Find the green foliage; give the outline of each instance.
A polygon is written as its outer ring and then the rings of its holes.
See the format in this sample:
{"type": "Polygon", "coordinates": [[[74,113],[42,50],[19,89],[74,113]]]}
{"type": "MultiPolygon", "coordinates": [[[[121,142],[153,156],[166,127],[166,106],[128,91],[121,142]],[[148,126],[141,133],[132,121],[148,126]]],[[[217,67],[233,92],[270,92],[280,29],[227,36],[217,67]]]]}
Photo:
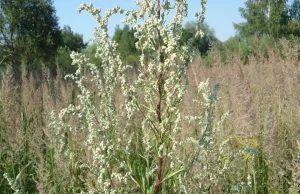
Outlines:
{"type": "Polygon", "coordinates": [[[254,185],[253,189],[255,193],[270,193],[269,182],[269,167],[267,161],[267,157],[262,147],[260,147],[257,155],[255,155],[254,164],[254,185]]]}
{"type": "Polygon", "coordinates": [[[289,32],[287,37],[291,36],[291,35],[293,36],[300,37],[300,20],[289,20],[288,22],[287,31],[289,32]]]}
{"type": "Polygon", "coordinates": [[[87,43],[84,43],[83,39],[83,35],[76,33],[75,33],[71,30],[70,26],[64,26],[62,30],[63,46],[66,47],[72,51],[79,52],[83,49],[85,49],[87,45],[87,43]]]}
{"type": "Polygon", "coordinates": [[[72,64],[72,59],[71,61],[70,55],[72,51],[67,47],[61,47],[57,50],[57,54],[56,59],[59,67],[63,72],[65,74],[74,73],[75,71],[75,70],[74,66],[70,65],[72,64]]]}
{"type": "Polygon", "coordinates": [[[239,8],[242,17],[247,21],[239,24],[234,24],[234,28],[237,30],[238,34],[242,37],[248,37],[254,35],[260,37],[265,34],[275,37],[280,37],[284,36],[286,32],[285,26],[287,26],[288,20],[288,14],[286,8],[286,0],[264,0],[260,1],[254,0],[247,0],[245,3],[245,8],[239,8]]]}
{"type": "Polygon", "coordinates": [[[89,60],[92,63],[99,67],[101,66],[101,59],[95,55],[97,55],[97,45],[95,44],[91,44],[93,45],[89,45],[85,50],[84,48],[83,52],[89,60]]]}
{"type": "Polygon", "coordinates": [[[299,0],[295,0],[289,5],[287,0],[264,0],[260,1],[254,0],[248,0],[245,4],[245,8],[240,8],[241,16],[247,21],[239,24],[234,24],[234,28],[235,28],[239,36],[246,38],[254,35],[260,38],[264,35],[268,35],[277,38],[287,37],[291,35],[300,37],[299,29],[300,23],[299,17],[300,13],[300,5],[299,0]]]}
{"type": "Polygon", "coordinates": [[[0,3],[0,43],[1,65],[5,67],[11,65],[14,70],[15,80],[20,82],[21,71],[20,73],[21,62],[27,66],[28,71],[33,72],[36,77],[41,77],[41,66],[47,66],[53,74],[57,66],[53,63],[55,58],[57,49],[62,43],[62,38],[60,29],[58,23],[58,19],[56,15],[55,9],[51,0],[18,0],[14,1],[8,0],[2,0],[0,3]]]}
{"type": "MultiPolygon", "coordinates": [[[[236,55],[238,55],[242,61],[246,64],[249,62],[249,58],[252,56],[257,57],[262,57],[267,60],[268,60],[270,53],[276,51],[282,51],[282,47],[281,42],[277,39],[271,36],[267,35],[263,35],[260,37],[254,36],[250,36],[245,39],[237,36],[233,37],[231,37],[226,41],[222,44],[222,48],[221,46],[217,47],[220,53],[225,57],[222,58],[226,61],[228,57],[236,55]]],[[[285,55],[282,55],[283,60],[284,59],[285,55]]]]}
{"type": "MultiPolygon", "coordinates": [[[[206,55],[207,53],[210,49],[212,44],[219,42],[219,40],[215,37],[213,28],[212,30],[207,23],[204,23],[200,25],[200,29],[204,34],[204,36],[202,37],[197,37],[193,42],[193,46],[198,49],[201,55],[206,55]]],[[[197,23],[195,22],[187,22],[182,29],[182,33],[180,41],[179,41],[181,45],[187,44],[188,40],[194,38],[197,30],[197,23]]]]}
{"type": "Polygon", "coordinates": [[[83,35],[76,33],[75,33],[71,30],[70,26],[64,26],[62,30],[62,36],[63,42],[61,46],[57,50],[56,59],[58,66],[63,72],[64,75],[68,74],[73,73],[75,72],[75,68],[71,65],[72,63],[72,59],[71,61],[70,55],[72,51],[77,52],[81,52],[87,47],[87,43],[84,43],[83,36],[83,35]]]}
{"type": "Polygon", "coordinates": [[[1,31],[2,45],[9,53],[18,54],[26,57],[29,55],[34,55],[44,60],[47,60],[55,55],[56,50],[61,44],[61,33],[58,24],[58,19],[55,14],[55,9],[52,4],[52,0],[31,0],[27,1],[21,0],[13,1],[7,0],[3,0],[0,5],[1,17],[0,27],[1,31]]]}
{"type": "Polygon", "coordinates": [[[294,0],[289,10],[290,19],[293,20],[299,21],[300,19],[300,1],[298,0],[294,0]]]}
{"type": "MultiPolygon", "coordinates": [[[[37,159],[36,155],[30,152],[29,148],[30,134],[32,129],[31,124],[33,120],[22,112],[23,116],[23,142],[19,145],[19,149],[11,153],[11,148],[9,143],[2,140],[1,145],[5,147],[10,149],[1,149],[1,155],[0,159],[2,164],[4,165],[0,165],[0,177],[2,177],[0,183],[1,191],[7,193],[19,193],[21,194],[26,193],[37,193],[37,186],[34,177],[36,177],[36,173],[35,169],[36,167],[37,159]],[[8,183],[9,185],[5,184],[8,183]]],[[[2,134],[6,134],[5,131],[1,131],[2,134]]]]}
{"type": "Polygon", "coordinates": [[[121,57],[126,63],[131,64],[136,64],[138,61],[139,52],[137,51],[136,47],[135,43],[136,45],[137,40],[134,35],[135,31],[128,25],[124,25],[124,26],[122,29],[117,25],[116,29],[115,27],[115,32],[113,36],[113,41],[115,41],[118,43],[118,47],[117,48],[120,53],[121,57]]]}

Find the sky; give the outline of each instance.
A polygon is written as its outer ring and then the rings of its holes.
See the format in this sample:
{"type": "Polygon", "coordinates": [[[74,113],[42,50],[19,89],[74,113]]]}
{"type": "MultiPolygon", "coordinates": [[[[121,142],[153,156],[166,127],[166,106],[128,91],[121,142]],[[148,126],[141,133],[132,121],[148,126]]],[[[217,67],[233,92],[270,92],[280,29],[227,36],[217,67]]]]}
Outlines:
{"type": "MultiPolygon", "coordinates": [[[[118,5],[124,8],[130,9],[134,7],[135,0],[54,0],[54,5],[56,9],[56,13],[59,18],[59,23],[62,28],[65,25],[69,25],[73,31],[78,33],[83,34],[84,40],[87,41],[91,40],[93,37],[94,28],[98,25],[92,15],[84,11],[79,14],[78,11],[78,7],[83,3],[92,3],[96,8],[100,7],[104,13],[108,8],[114,7],[118,5]]],[[[235,31],[233,27],[233,23],[239,23],[245,21],[240,16],[238,9],[240,7],[244,7],[245,0],[207,0],[206,12],[205,17],[205,21],[209,26],[215,30],[215,34],[218,39],[222,41],[226,40],[231,36],[235,36],[235,31]]],[[[189,8],[189,17],[184,21],[195,21],[194,14],[200,10],[200,0],[188,0],[189,8]]],[[[109,35],[113,35],[116,25],[119,24],[122,17],[121,15],[117,15],[109,20],[109,35]]]]}

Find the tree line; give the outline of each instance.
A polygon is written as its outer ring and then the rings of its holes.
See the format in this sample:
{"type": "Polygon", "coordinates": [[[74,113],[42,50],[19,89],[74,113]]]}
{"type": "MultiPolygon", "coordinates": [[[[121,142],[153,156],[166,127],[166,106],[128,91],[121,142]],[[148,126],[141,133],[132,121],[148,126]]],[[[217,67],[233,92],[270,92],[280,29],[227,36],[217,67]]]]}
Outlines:
{"type": "Polygon", "coordinates": [[[55,73],[57,59],[63,69],[67,69],[65,62],[65,55],[70,53],[70,51],[80,51],[88,46],[83,40],[83,35],[76,33],[75,34],[69,26],[65,26],[61,29],[59,26],[56,11],[51,0],[18,0],[14,1],[8,0],[1,0],[0,5],[0,65],[2,70],[9,65],[11,65],[16,73],[16,78],[20,74],[19,69],[20,65],[24,64],[28,71],[34,72],[37,74],[41,69],[42,64],[49,68],[54,75],[55,73]]]}
{"type": "MultiPolygon", "coordinates": [[[[207,23],[201,24],[201,30],[205,33],[204,37],[198,37],[193,43],[194,48],[197,49],[202,58],[204,58],[208,66],[212,63],[211,58],[213,58],[209,52],[213,46],[220,54],[222,63],[227,65],[227,59],[231,54],[239,55],[246,65],[251,54],[255,56],[260,54],[267,58],[268,58],[270,50],[277,49],[281,50],[282,46],[280,42],[282,38],[287,39],[292,46],[300,43],[299,39],[300,35],[300,0],[295,0],[291,1],[285,0],[247,0],[244,7],[239,8],[240,15],[246,22],[237,23],[233,23],[233,26],[236,31],[236,35],[232,36],[227,41],[222,42],[215,36],[214,31],[207,23]]],[[[134,37],[134,32],[128,25],[121,28],[117,25],[113,39],[119,44],[118,49],[122,54],[123,60],[130,64],[138,63],[138,57],[140,53],[137,53],[135,46],[136,39],[134,37]]],[[[179,44],[183,45],[195,36],[196,28],[196,22],[190,21],[181,27],[182,32],[179,44]]],[[[282,53],[282,57],[284,58],[284,53],[282,53]]]]}
{"type": "MultiPolygon", "coordinates": [[[[70,26],[59,27],[57,14],[52,0],[2,0],[0,3],[0,71],[9,65],[13,67],[16,77],[20,76],[19,68],[21,64],[25,65],[28,71],[34,72],[38,79],[42,66],[48,67],[54,76],[58,65],[65,74],[74,72],[70,55],[72,51],[83,52],[94,62],[100,65],[101,61],[95,57],[96,50],[96,46],[92,44],[88,46],[83,39],[83,35],[73,32],[70,26]]],[[[206,34],[202,37],[198,37],[193,43],[194,48],[197,49],[201,56],[209,61],[208,53],[214,45],[223,55],[223,62],[226,63],[226,57],[225,50],[240,54],[243,59],[247,62],[248,57],[256,51],[252,46],[253,41],[264,43],[275,46],[280,38],[286,38],[297,43],[300,35],[300,0],[295,0],[292,2],[285,0],[247,0],[244,7],[239,9],[241,15],[245,20],[245,22],[233,24],[237,34],[226,41],[222,42],[215,36],[214,31],[209,25],[205,23],[201,25],[201,30],[206,34]]],[[[130,26],[126,25],[122,27],[116,26],[112,39],[118,43],[118,49],[121,54],[122,59],[129,64],[139,64],[139,54],[135,46],[136,40],[134,36],[134,31],[130,26]]],[[[181,26],[181,37],[179,44],[186,44],[189,40],[195,36],[196,28],[196,23],[192,21],[181,26]]]]}
{"type": "MultiPolygon", "coordinates": [[[[54,75],[58,65],[65,73],[70,73],[74,72],[74,68],[70,65],[72,61],[70,55],[72,51],[80,52],[83,51],[89,56],[91,60],[97,60],[95,57],[95,45],[88,45],[84,41],[82,35],[73,32],[70,26],[65,26],[61,29],[58,22],[59,18],[57,17],[55,8],[52,0],[18,0],[14,1],[8,0],[1,0],[0,5],[0,66],[2,70],[9,65],[13,67],[16,77],[20,76],[19,68],[21,64],[25,65],[28,71],[33,72],[38,75],[41,70],[43,63],[54,75]]],[[[121,28],[118,25],[115,29],[115,32],[112,38],[119,44],[118,48],[124,60],[130,64],[134,64],[138,62],[138,53],[135,47],[135,41],[134,32],[128,25],[121,28]]],[[[214,31],[207,24],[203,24],[202,29],[205,33],[204,37],[195,39],[194,46],[198,48],[200,53],[204,56],[209,49],[211,43],[219,40],[214,36],[214,31]]],[[[185,44],[189,39],[193,37],[196,31],[196,22],[188,22],[182,29],[182,37],[179,44],[185,44]]]]}
{"type": "Polygon", "coordinates": [[[295,0],[289,4],[287,0],[249,0],[245,2],[245,7],[239,9],[241,16],[247,21],[237,24],[233,24],[238,36],[245,38],[254,35],[260,37],[264,35],[268,35],[277,38],[292,36],[300,37],[300,0],[295,0]]]}

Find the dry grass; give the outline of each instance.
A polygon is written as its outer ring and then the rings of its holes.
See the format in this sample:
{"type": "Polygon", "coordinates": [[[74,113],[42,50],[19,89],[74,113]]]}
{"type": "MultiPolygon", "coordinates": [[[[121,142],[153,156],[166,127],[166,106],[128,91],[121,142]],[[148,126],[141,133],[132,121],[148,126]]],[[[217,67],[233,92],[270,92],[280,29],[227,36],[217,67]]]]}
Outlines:
{"type": "MultiPolygon", "coordinates": [[[[265,164],[269,178],[269,193],[285,191],[289,189],[291,193],[299,191],[299,168],[300,112],[300,67],[297,50],[285,46],[283,51],[286,57],[284,61],[278,51],[270,51],[268,60],[261,56],[251,57],[246,65],[236,56],[232,56],[227,66],[221,65],[218,53],[214,51],[214,62],[211,67],[204,66],[205,61],[198,57],[188,70],[190,79],[188,91],[184,98],[183,111],[184,115],[198,115],[202,110],[196,109],[192,101],[195,97],[197,86],[200,82],[209,78],[211,84],[220,83],[221,87],[219,97],[221,98],[217,108],[217,117],[228,110],[232,110],[233,114],[226,122],[218,135],[221,140],[228,136],[240,136],[246,139],[253,137],[258,140],[260,149],[265,153],[265,164]],[[291,188],[284,189],[282,185],[285,180],[291,188]]],[[[31,75],[26,75],[24,68],[23,70],[21,86],[15,86],[10,72],[3,78],[0,95],[0,142],[1,152],[7,154],[3,159],[1,155],[0,175],[7,170],[14,178],[17,174],[16,170],[28,164],[22,162],[18,163],[25,150],[27,155],[36,158],[32,170],[36,184],[36,190],[40,193],[55,193],[64,192],[64,186],[75,184],[81,185],[82,177],[67,180],[62,177],[75,176],[77,172],[72,172],[71,164],[66,162],[58,151],[55,138],[49,127],[50,117],[50,110],[58,111],[71,103],[77,103],[75,99],[76,91],[71,83],[62,81],[59,71],[56,79],[37,86],[31,75]]],[[[87,154],[80,151],[84,146],[82,142],[78,140],[84,137],[77,137],[66,134],[70,140],[78,139],[75,145],[78,152],[78,157],[83,160],[88,160],[87,154]]],[[[118,109],[124,100],[120,91],[116,90],[116,105],[118,109]]],[[[183,136],[194,132],[187,123],[182,132],[183,136]]],[[[4,180],[0,180],[1,187],[6,188],[2,191],[10,192],[4,180]]],[[[26,187],[26,182],[24,178],[22,184],[26,187]]],[[[95,96],[95,105],[98,100],[95,96]]],[[[91,76],[86,72],[87,77],[91,76]]],[[[235,168],[242,168],[241,165],[235,168]]]]}
{"type": "Polygon", "coordinates": [[[203,60],[199,58],[193,63],[189,70],[190,84],[188,92],[185,98],[184,111],[188,114],[197,112],[190,102],[196,91],[196,87],[199,82],[209,78],[211,83],[221,83],[221,88],[219,96],[221,98],[217,108],[219,115],[226,110],[232,110],[233,113],[218,136],[222,137],[231,136],[254,137],[259,140],[260,147],[264,150],[268,159],[267,163],[269,168],[270,178],[270,184],[274,187],[280,187],[280,176],[290,180],[290,173],[299,168],[299,162],[293,166],[290,165],[293,159],[297,158],[299,153],[296,142],[300,139],[300,66],[297,50],[288,48],[287,44],[284,44],[285,61],[278,51],[270,51],[268,60],[262,56],[250,57],[248,64],[244,65],[242,61],[237,56],[233,56],[226,66],[220,64],[218,58],[218,53],[215,54],[216,62],[210,67],[205,66],[203,60]],[[295,165],[298,165],[297,169],[295,165]]]}

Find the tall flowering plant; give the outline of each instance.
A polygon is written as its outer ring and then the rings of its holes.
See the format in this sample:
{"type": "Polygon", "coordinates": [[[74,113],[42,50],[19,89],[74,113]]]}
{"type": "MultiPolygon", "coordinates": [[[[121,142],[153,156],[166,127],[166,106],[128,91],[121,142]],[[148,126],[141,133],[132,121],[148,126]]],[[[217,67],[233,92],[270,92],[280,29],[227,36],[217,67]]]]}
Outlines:
{"type": "MultiPolygon", "coordinates": [[[[194,117],[189,120],[201,120],[199,127],[203,129],[201,137],[193,137],[182,140],[179,135],[183,128],[184,116],[181,112],[182,101],[187,89],[188,80],[187,69],[196,55],[196,50],[192,47],[193,39],[189,40],[184,46],[178,44],[181,34],[183,18],[188,16],[188,5],[186,0],[136,0],[136,7],[130,10],[124,9],[118,6],[108,10],[105,14],[101,14],[101,9],[94,8],[92,4],[84,4],[79,7],[79,12],[85,10],[91,13],[96,19],[99,25],[95,32],[94,42],[97,46],[96,56],[101,59],[101,67],[91,63],[82,53],[72,53],[73,65],[77,65],[78,69],[75,74],[66,76],[75,82],[79,88],[78,103],[72,104],[60,112],[58,119],[54,119],[51,125],[62,138],[66,137],[62,131],[84,134],[86,151],[89,157],[85,162],[77,162],[77,167],[87,169],[89,176],[85,188],[81,192],[96,193],[184,193],[198,192],[203,188],[193,185],[192,177],[198,174],[193,167],[200,154],[210,153],[201,150],[209,150],[213,134],[217,125],[213,124],[213,111],[216,98],[216,90],[210,91],[207,81],[200,84],[198,93],[203,94],[206,113],[201,117],[194,117]],[[108,36],[108,19],[115,14],[124,14],[122,22],[130,25],[135,30],[136,47],[140,52],[138,75],[136,79],[129,81],[128,76],[128,70],[132,67],[123,63],[117,49],[117,44],[108,36]],[[120,109],[116,106],[115,91],[120,86],[124,100],[120,109]],[[181,147],[189,144],[195,144],[197,148],[189,153],[183,153],[181,147]],[[83,72],[84,67],[88,69],[92,77],[86,76],[83,72]],[[67,121],[71,116],[77,125],[71,125],[67,121]],[[173,19],[166,16],[174,14],[173,19]],[[95,86],[95,90],[91,90],[91,85],[95,86]],[[96,97],[98,103],[94,102],[96,97]]],[[[204,18],[206,0],[200,0],[201,12],[196,13],[198,24],[198,31],[194,37],[203,35],[199,27],[204,18]]],[[[70,160],[74,159],[74,154],[68,142],[62,140],[62,147],[70,160]]],[[[222,119],[226,118],[227,114],[222,119]]]]}

